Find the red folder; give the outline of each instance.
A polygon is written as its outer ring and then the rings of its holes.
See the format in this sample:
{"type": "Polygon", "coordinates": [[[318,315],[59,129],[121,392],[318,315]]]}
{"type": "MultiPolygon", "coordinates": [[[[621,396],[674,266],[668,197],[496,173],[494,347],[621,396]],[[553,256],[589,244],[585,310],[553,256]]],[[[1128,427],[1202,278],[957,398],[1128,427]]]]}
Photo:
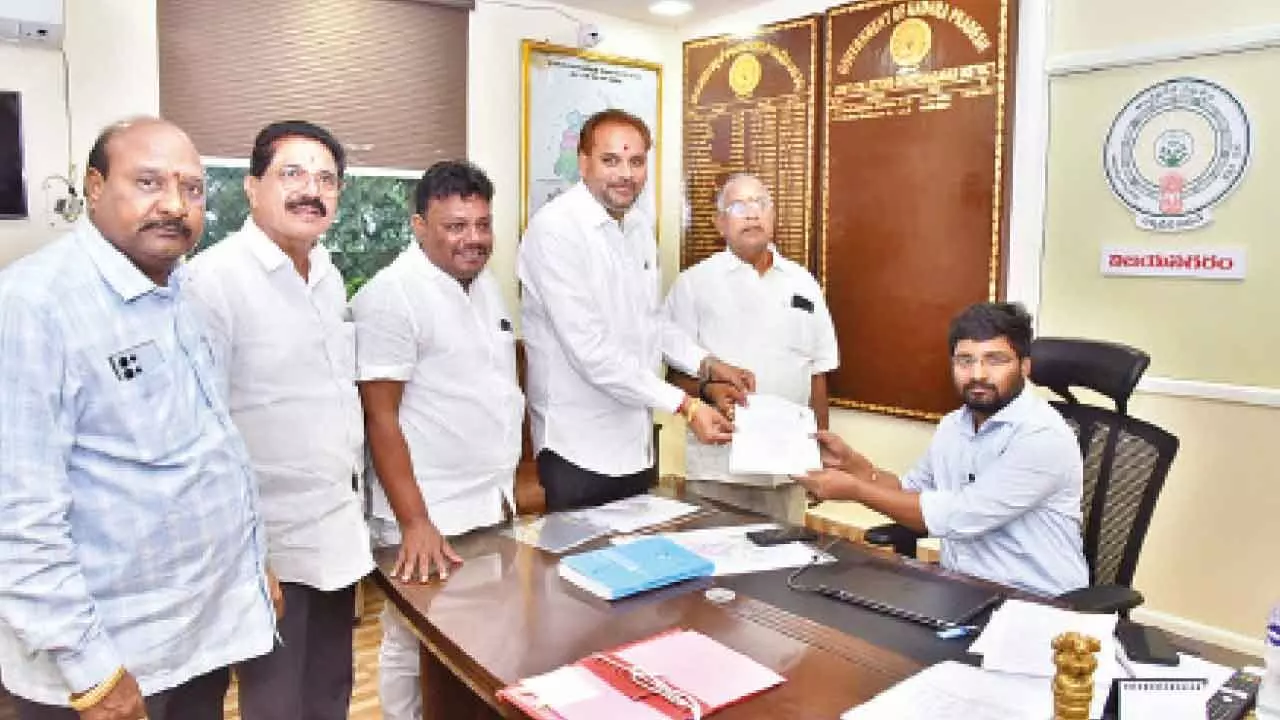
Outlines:
{"type": "Polygon", "coordinates": [[[697,632],[675,628],[642,641],[591,656],[547,674],[523,680],[500,691],[498,695],[537,720],[687,720],[701,718],[781,684],[785,679],[765,666],[697,632]]]}

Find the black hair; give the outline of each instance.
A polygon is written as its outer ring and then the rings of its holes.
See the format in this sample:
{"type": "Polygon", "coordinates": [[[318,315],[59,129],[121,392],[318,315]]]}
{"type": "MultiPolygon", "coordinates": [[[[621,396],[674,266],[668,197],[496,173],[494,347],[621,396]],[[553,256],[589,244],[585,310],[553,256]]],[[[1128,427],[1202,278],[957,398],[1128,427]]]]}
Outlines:
{"type": "Polygon", "coordinates": [[[984,302],[970,305],[952,320],[949,332],[949,350],[953,355],[960,340],[985,341],[1001,337],[1006,337],[1020,360],[1029,357],[1031,342],[1033,338],[1032,317],[1020,303],[996,303],[984,302]]]}
{"type": "Polygon", "coordinates": [[[425,215],[430,199],[441,200],[457,195],[462,198],[480,197],[490,203],[494,193],[492,182],[480,168],[466,160],[446,160],[437,162],[429,168],[418,182],[414,191],[414,205],[415,213],[425,215]]]}
{"type": "Polygon", "coordinates": [[[273,123],[263,128],[257,135],[251,152],[249,172],[252,177],[262,178],[273,159],[279,142],[284,139],[294,137],[310,139],[319,142],[329,150],[337,166],[339,177],[344,175],[346,163],[345,151],[336,138],[326,129],[306,121],[293,120],[273,123]]]}
{"type": "Polygon", "coordinates": [[[646,123],[636,115],[617,108],[609,108],[595,113],[586,120],[580,131],[578,147],[578,153],[584,155],[590,155],[594,147],[595,133],[598,128],[608,125],[619,125],[630,126],[640,134],[644,143],[646,153],[652,146],[652,135],[646,123]]]}

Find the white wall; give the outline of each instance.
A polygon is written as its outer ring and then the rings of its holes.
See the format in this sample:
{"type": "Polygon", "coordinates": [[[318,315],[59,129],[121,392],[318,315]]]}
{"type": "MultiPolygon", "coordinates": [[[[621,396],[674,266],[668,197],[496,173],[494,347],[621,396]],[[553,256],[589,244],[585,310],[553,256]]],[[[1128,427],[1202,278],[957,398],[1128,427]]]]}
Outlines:
{"type": "Polygon", "coordinates": [[[576,45],[577,24],[556,9],[599,26],[604,39],[595,51],[663,64],[663,123],[661,143],[661,175],[651,168],[650,183],[660,179],[662,194],[659,223],[661,261],[669,284],[678,268],[680,151],[680,47],[675,31],[546,3],[530,3],[544,9],[521,8],[478,1],[470,25],[468,96],[468,156],[488,173],[495,184],[495,250],[489,264],[502,283],[510,308],[519,306],[515,267],[519,222],[521,66],[520,41],[527,38],[566,46],[576,45]]]}
{"type": "Polygon", "coordinates": [[[0,267],[56,237],[68,226],[52,213],[53,192],[47,193],[41,186],[50,175],[67,175],[69,160],[76,164],[75,183],[80,184],[89,147],[101,128],[112,121],[138,114],[155,114],[159,107],[155,0],[76,0],[67,3],[65,50],[70,93],[64,95],[64,68],[61,54],[57,50],[9,45],[0,46],[0,88],[20,90],[23,94],[23,127],[30,214],[29,220],[0,220],[0,267]]]}

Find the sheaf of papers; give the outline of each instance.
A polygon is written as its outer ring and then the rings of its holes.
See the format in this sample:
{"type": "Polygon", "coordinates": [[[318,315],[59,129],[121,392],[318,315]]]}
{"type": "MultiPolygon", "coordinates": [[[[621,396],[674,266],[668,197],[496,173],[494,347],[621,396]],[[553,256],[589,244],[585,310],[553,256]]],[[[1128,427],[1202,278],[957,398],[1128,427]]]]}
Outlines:
{"type": "Polygon", "coordinates": [[[1233,668],[1221,665],[1184,653],[1179,653],[1180,663],[1174,666],[1140,663],[1129,660],[1120,646],[1119,653],[1120,663],[1129,677],[1143,679],[1193,679],[1200,678],[1208,680],[1196,701],[1201,708],[1231,676],[1234,672],[1233,668]]]}
{"type": "Polygon", "coordinates": [[[771,395],[754,394],[749,396],[747,405],[735,409],[734,428],[729,457],[729,471],[734,474],[804,475],[807,471],[821,469],[819,449],[814,436],[817,430],[816,418],[811,408],[771,395]]]}
{"type": "Polygon", "coordinates": [[[588,522],[565,513],[553,513],[532,519],[517,519],[506,533],[516,541],[558,554],[600,537],[607,535],[611,532],[607,526],[588,522]]]}
{"type": "Polygon", "coordinates": [[[694,513],[698,511],[698,506],[665,497],[643,494],[622,499],[597,507],[570,512],[569,516],[586,522],[593,525],[603,526],[616,533],[629,533],[648,527],[665,524],[694,513]]]}
{"type": "Polygon", "coordinates": [[[867,702],[844,713],[840,720],[1044,720],[1052,716],[1052,693],[1048,679],[989,672],[952,661],[947,661],[930,666],[894,686],[867,702]]]}
{"type": "MultiPolygon", "coordinates": [[[[750,525],[710,528],[661,534],[685,548],[711,561],[715,567],[714,576],[736,575],[802,566],[815,561],[819,564],[833,562],[833,557],[802,542],[793,542],[767,547],[757,546],[746,537],[746,532],[776,528],[776,524],[755,524],[750,525]]],[[[635,538],[616,538],[614,542],[625,542],[635,538]]]]}
{"type": "Polygon", "coordinates": [[[969,652],[983,655],[983,669],[1050,679],[1056,672],[1051,644],[1054,637],[1065,632],[1077,632],[1097,638],[1101,645],[1095,677],[1094,694],[1090,717],[1100,718],[1113,680],[1124,675],[1117,658],[1117,643],[1114,634],[1117,617],[1113,614],[1091,614],[1075,612],[1054,607],[1010,599],[994,612],[985,629],[969,648],[969,652]]]}

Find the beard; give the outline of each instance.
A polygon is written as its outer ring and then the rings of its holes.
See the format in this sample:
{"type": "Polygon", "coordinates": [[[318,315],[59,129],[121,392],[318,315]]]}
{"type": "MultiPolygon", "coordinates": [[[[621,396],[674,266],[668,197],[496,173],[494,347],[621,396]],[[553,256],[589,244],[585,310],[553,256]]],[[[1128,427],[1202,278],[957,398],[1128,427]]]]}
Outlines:
{"type": "Polygon", "coordinates": [[[989,417],[1000,411],[1022,392],[1026,381],[1019,375],[1006,393],[1001,393],[998,387],[991,383],[972,381],[961,387],[961,394],[965,406],[975,413],[989,417]],[[975,395],[974,390],[986,391],[980,395],[975,395]]]}

